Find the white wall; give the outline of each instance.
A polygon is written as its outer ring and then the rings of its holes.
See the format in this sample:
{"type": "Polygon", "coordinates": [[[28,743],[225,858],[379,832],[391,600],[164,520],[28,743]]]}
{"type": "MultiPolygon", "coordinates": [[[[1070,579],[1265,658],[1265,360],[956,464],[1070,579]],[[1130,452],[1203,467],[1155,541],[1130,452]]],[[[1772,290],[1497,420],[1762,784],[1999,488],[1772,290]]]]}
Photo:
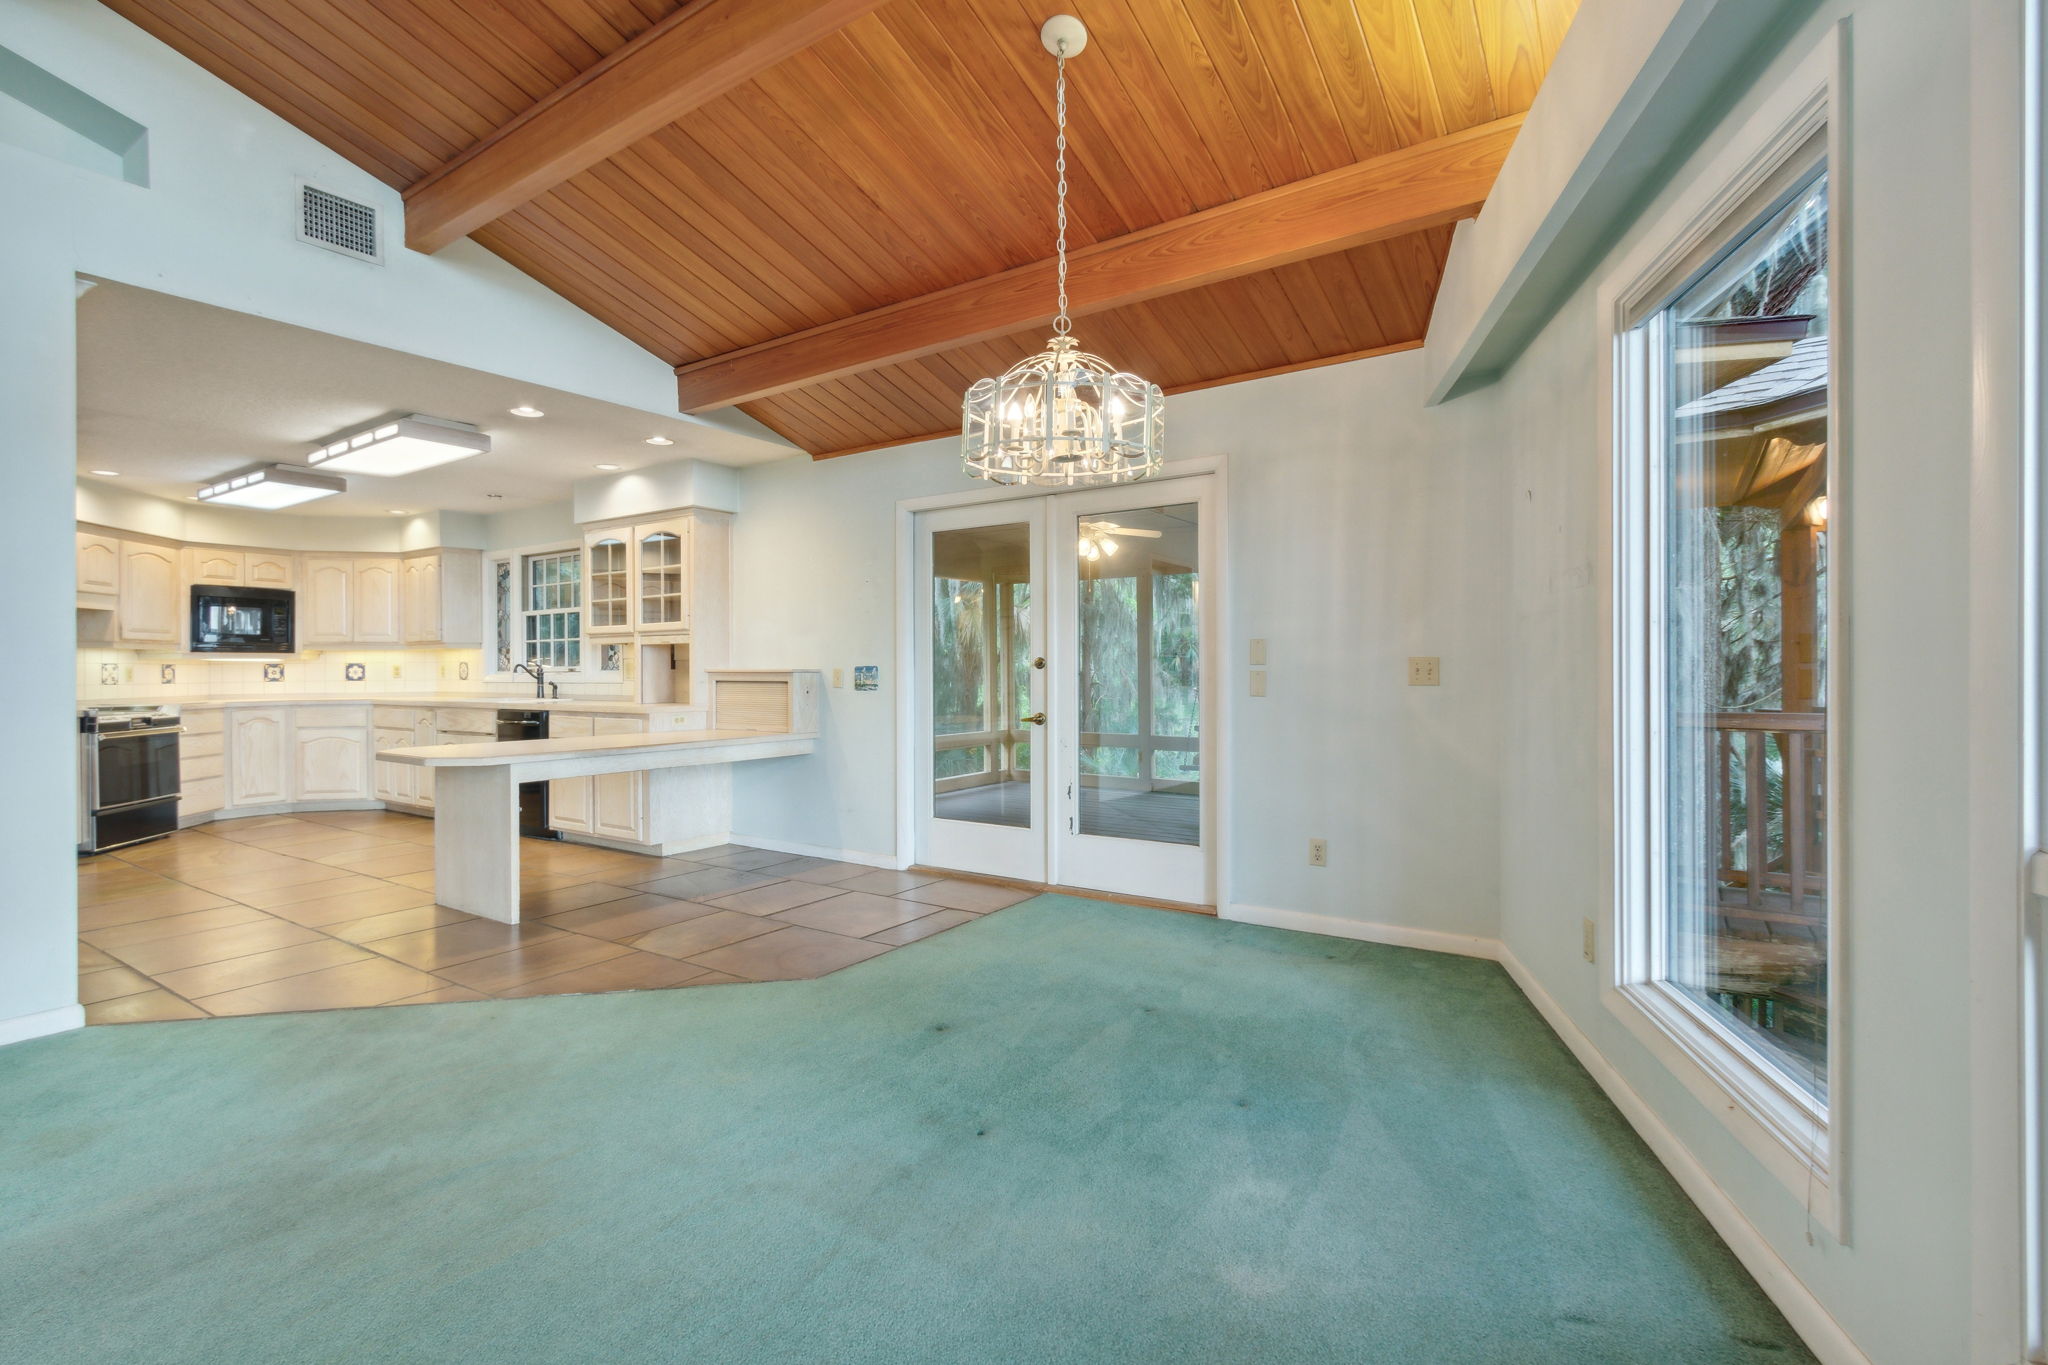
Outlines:
{"type": "MultiPolygon", "coordinates": [[[[1503,457],[1473,429],[1490,398],[1435,411],[1421,408],[1419,355],[1406,353],[1171,398],[1169,447],[1177,457],[1227,456],[1227,569],[1232,638],[1269,641],[1269,696],[1237,699],[1235,732],[1226,736],[1234,802],[1229,900],[1239,905],[1488,938],[1495,936],[1502,505],[1496,495],[1503,457]],[[1443,686],[1408,688],[1405,658],[1426,653],[1443,658],[1443,686]],[[1306,866],[1307,838],[1329,839],[1330,867],[1306,866]]],[[[897,852],[895,781],[896,600],[895,504],[902,499],[983,487],[960,474],[957,441],[943,441],[821,462],[789,462],[743,470],[736,533],[736,665],[883,668],[880,692],[827,689],[821,752],[803,761],[756,766],[736,775],[735,833],[886,858],[897,852]]],[[[1230,658],[1224,674],[1243,689],[1243,659],[1230,658]]]]}
{"type": "MultiPolygon", "coordinates": [[[[1972,1323],[1972,1013],[1982,1001],[1969,961],[1971,916],[2011,914],[2011,905],[1971,903],[1972,725],[1999,724],[2017,753],[2017,717],[1972,715],[1994,691],[1972,685],[1970,622],[1972,541],[2009,532],[1972,523],[1970,28],[1958,8],[1898,0],[1820,5],[1670,183],[1680,188],[1788,66],[1812,49],[1835,21],[1851,16],[1847,173],[1836,211],[1848,213],[1847,297],[1837,306],[1847,368],[1845,462],[1853,483],[1833,507],[1852,548],[1832,573],[1853,615],[1846,650],[1845,790],[1847,878],[1836,907],[1849,945],[1839,969],[1848,1075],[1834,1112],[1845,1128],[1847,1245],[1837,1243],[1601,1002],[1599,968],[1580,960],[1580,919],[1609,913],[1601,767],[1604,617],[1597,585],[1605,544],[1595,368],[1607,359],[1590,284],[1572,293],[1494,390],[1504,421],[1506,728],[1500,881],[1502,941],[1722,1190],[1777,1257],[1873,1361],[1911,1364],[2016,1359],[2011,1323],[1972,1323]]],[[[1617,257],[1641,240],[1639,225],[1614,250],[1617,257]]],[[[1668,188],[1642,215],[1652,219],[1675,191],[1668,188]]]]}

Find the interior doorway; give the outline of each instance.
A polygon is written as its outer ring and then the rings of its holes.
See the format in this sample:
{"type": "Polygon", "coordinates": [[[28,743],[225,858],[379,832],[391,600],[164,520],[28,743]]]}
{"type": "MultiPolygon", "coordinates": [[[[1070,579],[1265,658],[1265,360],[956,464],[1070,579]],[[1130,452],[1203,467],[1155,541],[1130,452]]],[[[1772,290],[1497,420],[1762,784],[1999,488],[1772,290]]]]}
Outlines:
{"type": "Polygon", "coordinates": [[[1213,903],[1216,712],[1213,479],[1204,475],[1109,489],[997,501],[920,513],[913,521],[912,619],[917,717],[909,763],[915,794],[915,858],[921,864],[977,874],[1204,905],[1213,903]]]}

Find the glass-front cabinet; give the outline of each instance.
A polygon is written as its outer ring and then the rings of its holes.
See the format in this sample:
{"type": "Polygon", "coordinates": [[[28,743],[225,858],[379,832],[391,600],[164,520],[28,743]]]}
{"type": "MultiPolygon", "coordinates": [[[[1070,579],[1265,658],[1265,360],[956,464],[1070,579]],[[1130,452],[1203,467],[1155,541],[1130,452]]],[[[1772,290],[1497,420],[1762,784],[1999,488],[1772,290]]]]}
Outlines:
{"type": "Polygon", "coordinates": [[[586,536],[586,598],[584,630],[590,636],[630,635],[634,628],[631,579],[629,568],[631,530],[627,527],[589,531],[586,536]]]}
{"type": "Polygon", "coordinates": [[[689,596],[689,549],[691,522],[685,518],[634,527],[637,565],[637,625],[644,632],[666,633],[687,631],[690,627],[689,596]]]}

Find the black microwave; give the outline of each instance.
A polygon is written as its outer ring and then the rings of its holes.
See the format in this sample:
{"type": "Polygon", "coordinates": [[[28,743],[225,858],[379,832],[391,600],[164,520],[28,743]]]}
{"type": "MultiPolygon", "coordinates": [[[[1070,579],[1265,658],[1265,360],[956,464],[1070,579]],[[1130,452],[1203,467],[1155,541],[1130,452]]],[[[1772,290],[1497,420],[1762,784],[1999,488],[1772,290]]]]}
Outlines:
{"type": "Polygon", "coordinates": [[[195,652],[290,653],[294,650],[294,594],[291,590],[195,585],[191,588],[190,649],[195,652]]]}

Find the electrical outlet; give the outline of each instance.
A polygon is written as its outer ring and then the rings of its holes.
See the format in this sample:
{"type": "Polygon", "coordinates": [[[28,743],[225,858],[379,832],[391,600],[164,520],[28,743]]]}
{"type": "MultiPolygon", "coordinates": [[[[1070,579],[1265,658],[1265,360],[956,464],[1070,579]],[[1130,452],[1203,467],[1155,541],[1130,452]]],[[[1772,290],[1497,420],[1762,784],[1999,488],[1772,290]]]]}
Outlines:
{"type": "Polygon", "coordinates": [[[1263,697],[1267,695],[1266,686],[1266,672],[1261,669],[1253,669],[1250,673],[1250,695],[1254,697],[1263,697]]]}
{"type": "Polygon", "coordinates": [[[1249,662],[1251,666],[1262,667],[1267,663],[1267,642],[1263,639],[1252,639],[1249,645],[1249,662]]]}
{"type": "Polygon", "coordinates": [[[394,680],[399,680],[402,676],[402,666],[397,663],[390,664],[390,677],[394,680]]]}
{"type": "Polygon", "coordinates": [[[1589,917],[1582,921],[1582,956],[1587,963],[1596,962],[1596,951],[1597,939],[1595,921],[1589,917]]]}
{"type": "Polygon", "coordinates": [[[1440,660],[1436,657],[1410,657],[1408,661],[1408,685],[1413,686],[1440,686],[1440,660]]]}
{"type": "Polygon", "coordinates": [[[837,688],[843,688],[844,684],[844,669],[836,667],[832,671],[832,687],[837,688]]]}
{"type": "Polygon", "coordinates": [[[1327,844],[1325,840],[1320,838],[1314,838],[1309,841],[1309,865],[1315,867],[1327,867],[1327,844]]]}
{"type": "Polygon", "coordinates": [[[134,680],[134,669],[133,665],[124,665],[122,671],[124,683],[132,683],[134,680]]]}

